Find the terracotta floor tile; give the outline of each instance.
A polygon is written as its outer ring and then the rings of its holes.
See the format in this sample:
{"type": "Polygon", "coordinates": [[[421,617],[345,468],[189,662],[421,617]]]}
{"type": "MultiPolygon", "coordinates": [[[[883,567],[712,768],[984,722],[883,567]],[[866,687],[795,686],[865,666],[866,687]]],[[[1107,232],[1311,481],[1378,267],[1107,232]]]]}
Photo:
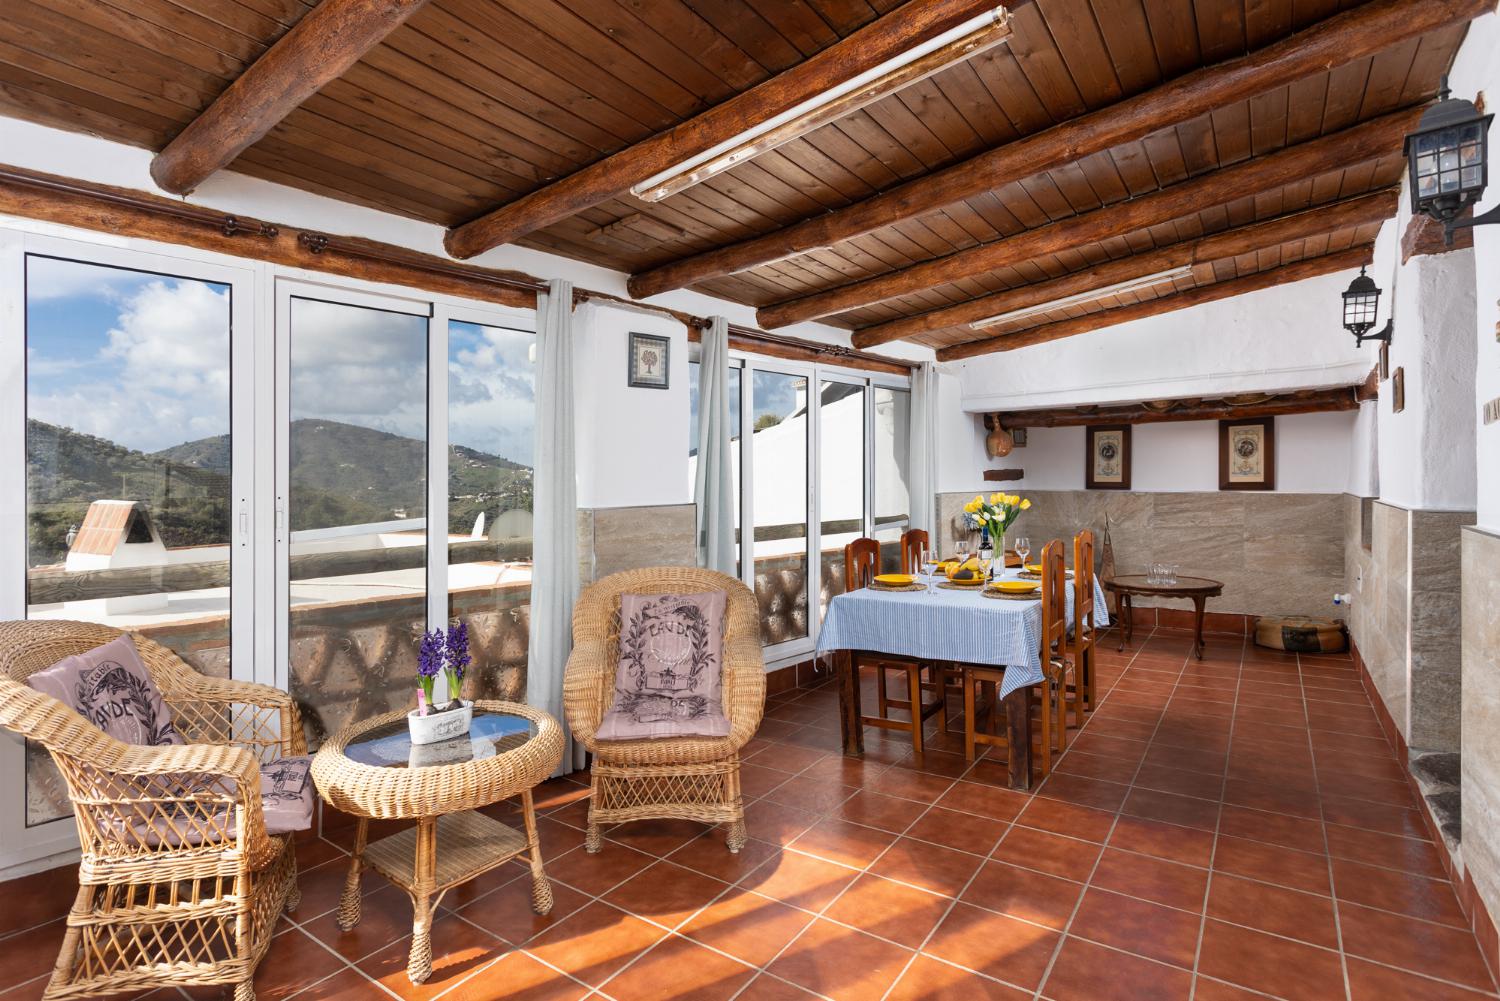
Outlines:
{"type": "Polygon", "coordinates": [[[752,763],[760,767],[767,767],[790,773],[798,773],[824,759],[828,755],[818,751],[780,743],[772,743],[746,759],[747,763],[752,763]]]}
{"type": "Polygon", "coordinates": [[[1266,995],[1199,975],[1195,980],[1193,1001],[1264,1001],[1266,995]]]}
{"type": "Polygon", "coordinates": [[[697,1001],[728,1001],[757,973],[756,969],[685,938],[673,935],[663,940],[604,984],[604,992],[616,998],[691,998],[697,1001]]]}
{"type": "Polygon", "coordinates": [[[1459,927],[1468,927],[1450,883],[1407,873],[1367,866],[1341,859],[1333,859],[1334,892],[1341,899],[1388,911],[1459,927]]]}
{"type": "Polygon", "coordinates": [[[1395,999],[1408,999],[1424,1001],[1477,1001],[1492,998],[1492,994],[1481,994],[1462,987],[1441,983],[1412,974],[1380,966],[1352,957],[1348,961],[1348,979],[1352,1001],[1391,1001],[1395,999]]]}
{"type": "MultiPolygon", "coordinates": [[[[3,886],[8,906],[0,910],[0,936],[6,936],[66,916],[78,889],[78,868],[76,864],[56,867],[6,882],[3,886]]],[[[306,850],[299,845],[298,856],[300,865],[306,850]]]]}
{"type": "Polygon", "coordinates": [[[918,948],[952,905],[952,899],[874,875],[866,874],[858,877],[838,899],[822,913],[827,918],[857,927],[871,934],[894,941],[913,949],[918,948]]]}
{"type": "Polygon", "coordinates": [[[1111,812],[1117,811],[1130,790],[1128,785],[1060,772],[1053,772],[1040,787],[1038,796],[1086,807],[1111,812]]]}
{"type": "Polygon", "coordinates": [[[598,853],[589,854],[581,847],[567,853],[546,866],[547,875],[552,879],[594,896],[601,894],[637,874],[656,861],[655,857],[615,843],[606,842],[598,853]]]}
{"type": "Polygon", "coordinates": [[[1108,842],[1111,847],[1184,864],[1207,867],[1213,853],[1214,835],[1206,831],[1142,818],[1121,816],[1118,820],[1108,842]]]}
{"type": "Polygon", "coordinates": [[[664,930],[602,902],[595,902],[539,935],[528,945],[528,951],[552,966],[565,970],[578,979],[595,986],[600,985],[646,948],[654,944],[666,934],[664,930]]]}
{"type": "Polygon", "coordinates": [[[925,803],[933,803],[953,785],[954,779],[905,768],[893,767],[873,778],[866,787],[872,791],[925,803]]]}
{"type": "MultiPolygon", "coordinates": [[[[1141,740],[1110,734],[1111,721],[1096,716],[1090,719],[1088,729],[1070,744],[1070,751],[1075,750],[1083,753],[1105,757],[1117,760],[1139,762],[1146,753],[1148,745],[1141,740]],[[1094,728],[1102,723],[1104,727],[1096,732],[1094,728]]],[[[1121,721],[1117,724],[1143,729],[1142,725],[1121,721]]]]}
{"type": "Polygon", "coordinates": [[[802,988],[770,975],[762,974],[751,981],[738,997],[737,1001],[817,1001],[817,996],[802,988]]]}
{"type": "Polygon", "coordinates": [[[605,832],[605,836],[610,840],[642,852],[658,856],[665,856],[702,835],[708,830],[708,825],[692,821],[683,820],[651,819],[615,825],[605,832]]]}
{"type": "Polygon", "coordinates": [[[1322,853],[1325,847],[1322,822],[1232,806],[1223,806],[1218,833],[1315,853],[1322,853]]]}
{"type": "Polygon", "coordinates": [[[1224,784],[1222,775],[1151,763],[1142,767],[1133,782],[1136,786],[1157,791],[1198,798],[1219,800],[1224,784]]]}
{"type": "Polygon", "coordinates": [[[727,882],[735,882],[747,875],[765,861],[779,852],[780,848],[751,836],[738,853],[729,852],[724,831],[716,830],[705,834],[672,853],[668,858],[672,862],[727,882]]]}
{"type": "MultiPolygon", "coordinates": [[[[358,968],[367,976],[380,982],[385,988],[406,999],[430,999],[460,984],[506,952],[508,946],[497,938],[453,915],[436,918],[431,929],[433,971],[423,984],[411,984],[407,974],[410,945],[409,936],[360,961],[358,968]]],[[[280,971],[299,986],[306,983],[307,963],[299,961],[273,965],[269,960],[262,963],[259,973],[264,973],[269,966],[280,971]]],[[[261,986],[258,974],[256,986],[257,998],[268,996],[261,986]]]]}
{"type": "Polygon", "coordinates": [[[857,870],[805,855],[787,851],[765,862],[762,866],[740,881],[742,887],[808,910],[819,911],[834,899],[857,876],[857,870]]]}
{"type": "Polygon", "coordinates": [[[1271,812],[1316,819],[1320,818],[1320,798],[1316,792],[1280,784],[1265,783],[1233,778],[1224,783],[1223,801],[1228,804],[1271,812]]]}
{"type": "Polygon", "coordinates": [[[1330,824],[1326,826],[1330,855],[1376,866],[1392,868],[1435,878],[1446,878],[1446,873],[1436,847],[1429,840],[1411,838],[1330,824]]]}
{"type": "Polygon", "coordinates": [[[1035,798],[1015,820],[1018,824],[1072,837],[1102,843],[1107,839],[1115,819],[1113,814],[1049,799],[1035,798]]]}
{"type": "MultiPolygon", "coordinates": [[[[327,945],[348,961],[354,962],[412,933],[413,912],[410,898],[395,886],[386,886],[362,899],[360,923],[346,932],[338,928],[336,912],[330,912],[302,925],[307,933],[327,945]]],[[[529,880],[526,893],[529,900],[529,880]]]]}
{"type": "Polygon", "coordinates": [[[1081,884],[1003,863],[988,862],[981,870],[961,897],[966,902],[1060,930],[1065,926],[1083,889],[1081,884]]]}
{"type": "Polygon", "coordinates": [[[927,808],[925,804],[895,797],[886,796],[868,791],[860,791],[840,805],[831,815],[843,820],[899,834],[912,824],[927,808]]]}
{"type": "Polygon", "coordinates": [[[1006,834],[994,852],[993,859],[1021,867],[1038,870],[1057,876],[1080,882],[1086,881],[1102,849],[1097,843],[1063,836],[1022,826],[1013,826],[1006,834]]]}
{"type": "Polygon", "coordinates": [[[759,968],[768,962],[813,920],[813,915],[768,897],[737,889],[709,905],[680,928],[680,933],[733,956],[759,968]]]}
{"type": "Polygon", "coordinates": [[[1004,821],[1013,820],[1031,801],[1031,797],[996,785],[961,781],[937,800],[936,806],[1004,821]]]}
{"type": "Polygon", "coordinates": [[[1190,970],[1193,964],[1201,923],[1199,915],[1089,887],[1068,930],[1069,938],[1076,936],[1190,970]]]}
{"type": "Polygon", "coordinates": [[[885,941],[825,920],[816,920],[766,969],[770,973],[838,1001],[877,1001],[903,971],[913,953],[885,941]]]}
{"type": "Polygon", "coordinates": [[[1326,1001],[1343,994],[1343,972],[1338,953],[1210,919],[1206,922],[1201,945],[1198,970],[1204,975],[1294,1001],[1326,1001]]]}
{"type": "MultiPolygon", "coordinates": [[[[523,878],[476,899],[456,911],[465,919],[508,942],[519,945],[558,923],[590,902],[588,896],[563,884],[552,881],[554,903],[548,915],[537,915],[532,909],[531,883],[529,878],[523,878]]],[[[409,918],[405,932],[410,933],[409,918]]]]}
{"type": "Polygon", "coordinates": [[[652,865],[601,898],[626,911],[669,927],[675,927],[729,888],[729,884],[664,860],[652,865]]]}
{"type": "Polygon", "coordinates": [[[1209,917],[1238,924],[1332,949],[1340,947],[1332,900],[1327,897],[1245,879],[1225,873],[1216,873],[1210,886],[1207,910],[1209,917]]]}
{"type": "MultiPolygon", "coordinates": [[[[356,969],[346,967],[337,973],[301,990],[289,997],[303,1001],[365,1001],[369,999],[388,996],[370,979],[356,969]]],[[[568,981],[578,992],[571,994],[521,994],[531,1001],[575,1001],[587,994],[589,989],[568,981]]],[[[180,999],[182,994],[161,992],[148,997],[180,999]]],[[[188,994],[195,999],[199,997],[199,992],[189,988],[188,994]]],[[[10,994],[0,994],[0,998],[11,1001],[10,994]]],[[[553,976],[563,980],[568,979],[549,970],[553,976]]],[[[462,997],[461,992],[456,992],[449,997],[462,997]]],[[[219,990],[214,989],[213,995],[221,994],[219,990]]]]}
{"type": "Polygon", "coordinates": [[[1091,885],[1196,913],[1201,911],[1208,878],[1208,870],[1106,848],[1091,881],[1091,885]]]}
{"type": "Polygon", "coordinates": [[[838,864],[861,869],[873,862],[896,838],[895,834],[841,820],[826,818],[800,836],[791,844],[794,849],[838,864]]]}
{"type": "Polygon", "coordinates": [[[1042,988],[1041,996],[1052,1001],[1175,1001],[1190,998],[1192,975],[1188,971],[1103,947],[1083,940],[1069,937],[1063,944],[1052,970],[1042,988]]]}
{"type": "Polygon", "coordinates": [[[1220,809],[1219,802],[1204,800],[1134,787],[1121,808],[1123,814],[1210,831],[1215,829],[1220,809]]]}
{"type": "Polygon", "coordinates": [[[958,850],[981,855],[988,855],[1008,827],[1005,822],[971,814],[934,807],[905,833],[908,837],[929,841],[958,850]]]}
{"type": "MultiPolygon", "coordinates": [[[[444,996],[445,1001],[484,1001],[503,996],[508,1001],[578,1001],[592,990],[523,952],[511,952],[485,967],[444,996]]],[[[308,1001],[324,1001],[320,991],[308,997],[308,1001]]],[[[370,995],[351,994],[349,998],[366,997],[370,995]]]]}
{"type": "Polygon", "coordinates": [[[857,787],[846,785],[836,778],[802,775],[795,775],[764,795],[762,802],[778,803],[821,816],[836,811],[839,805],[858,791],[857,787]]]}
{"type": "Polygon", "coordinates": [[[869,868],[871,872],[947,896],[957,896],[984,860],[979,856],[903,837],[895,842],[887,852],[869,868]]]}
{"type": "Polygon", "coordinates": [[[886,1001],[1028,1001],[1032,996],[1031,991],[1024,991],[974,974],[968,971],[923,955],[918,955],[886,997],[886,1001]]]}
{"type": "Polygon", "coordinates": [[[752,837],[780,846],[789,844],[821,819],[819,814],[762,799],[748,805],[745,809],[745,821],[748,834],[752,837]]]}
{"type": "Polygon", "coordinates": [[[942,922],[923,950],[927,954],[1003,980],[1018,987],[1032,989],[1040,982],[1060,937],[1058,933],[1021,920],[984,910],[959,902],[942,922]]]}
{"type": "MultiPolygon", "coordinates": [[[[67,928],[62,920],[55,920],[18,933],[0,941],[0,987],[10,987],[52,973],[67,928]]],[[[76,884],[73,893],[77,892],[76,884]]]]}
{"type": "Polygon", "coordinates": [[[1493,991],[1495,986],[1471,930],[1454,928],[1374,910],[1349,902],[1340,902],[1339,916],[1345,952],[1389,965],[1482,990],[1493,991]]]}
{"type": "Polygon", "coordinates": [[[1417,810],[1364,801],[1324,795],[1322,803],[1323,817],[1327,823],[1416,838],[1425,838],[1427,834],[1425,824],[1417,810]]]}
{"type": "Polygon", "coordinates": [[[1329,895],[1331,891],[1327,857],[1319,853],[1304,852],[1272,844],[1220,834],[1213,860],[1213,868],[1218,871],[1276,884],[1307,892],[1329,895]]]}
{"type": "Polygon", "coordinates": [[[1138,767],[1136,762],[1114,756],[1093,754],[1077,750],[1075,746],[1070,746],[1069,751],[1055,764],[1055,771],[1061,774],[1077,775],[1119,783],[1130,783],[1138,767]]]}

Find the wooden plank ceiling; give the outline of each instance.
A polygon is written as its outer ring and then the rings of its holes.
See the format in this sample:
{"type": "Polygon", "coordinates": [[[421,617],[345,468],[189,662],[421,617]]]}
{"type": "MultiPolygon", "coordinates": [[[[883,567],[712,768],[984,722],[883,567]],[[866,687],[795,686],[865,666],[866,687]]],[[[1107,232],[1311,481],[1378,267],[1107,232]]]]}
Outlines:
{"type": "MultiPolygon", "coordinates": [[[[340,77],[322,88],[234,161],[232,170],[451,227],[674,125],[786,69],[901,5],[891,0],[432,0],[340,77]]],[[[1037,0],[1015,7],[1011,40],[659,204],[616,198],[532,234],[522,243],[626,272],[638,272],[816,216],[1151,88],[1190,70],[1255,51],[1354,6],[1353,0],[1037,0]]],[[[1394,42],[1380,52],[1128,143],[833,246],[698,283],[700,290],[760,308],[944,256],[1118,202],[1430,99],[1464,34],[1458,24],[1394,42]]],[[[160,150],[313,5],[302,0],[9,0],[0,27],[0,112],[160,150]]],[[[830,323],[857,328],[891,321],[1174,243],[1386,187],[1398,181],[1403,161],[1395,148],[1377,160],[1327,171],[1155,226],[833,315],[830,323]]],[[[1369,243],[1379,224],[1367,223],[1224,260],[1202,262],[1177,287],[1225,280],[1369,243]]],[[[984,331],[989,336],[1161,295],[1159,288],[1050,312],[984,331]]],[[[962,326],[920,333],[914,339],[940,347],[981,336],[962,326]]]]}

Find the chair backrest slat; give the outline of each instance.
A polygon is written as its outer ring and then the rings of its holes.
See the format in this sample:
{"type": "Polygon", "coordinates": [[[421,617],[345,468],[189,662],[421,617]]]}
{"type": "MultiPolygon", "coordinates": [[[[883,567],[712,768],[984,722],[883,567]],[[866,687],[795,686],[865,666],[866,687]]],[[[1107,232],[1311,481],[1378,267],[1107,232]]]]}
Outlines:
{"type": "Polygon", "coordinates": [[[868,586],[879,572],[880,554],[879,544],[876,540],[862,537],[850,542],[845,548],[845,591],[853,591],[868,586]]]}
{"type": "Polygon", "coordinates": [[[1094,538],[1092,530],[1084,529],[1074,537],[1074,619],[1077,626],[1077,633],[1080,637],[1093,632],[1095,625],[1095,578],[1094,561],[1095,557],[1094,538]]]}
{"type": "Polygon", "coordinates": [[[1043,616],[1040,653],[1044,662],[1065,648],[1067,632],[1066,609],[1066,574],[1062,540],[1053,539],[1044,546],[1041,557],[1041,603],[1043,616]]]}
{"type": "Polygon", "coordinates": [[[921,571],[920,563],[922,553],[930,548],[928,531],[918,528],[912,528],[904,532],[901,538],[901,573],[915,574],[921,571]]]}

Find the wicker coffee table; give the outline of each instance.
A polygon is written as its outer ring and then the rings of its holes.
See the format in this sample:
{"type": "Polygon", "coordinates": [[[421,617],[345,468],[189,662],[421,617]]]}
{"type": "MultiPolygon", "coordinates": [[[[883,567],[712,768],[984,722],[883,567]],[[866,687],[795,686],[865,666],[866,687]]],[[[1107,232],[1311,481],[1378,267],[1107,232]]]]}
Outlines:
{"type": "Polygon", "coordinates": [[[363,866],[369,866],[409,893],[415,914],[407,975],[413,983],[423,983],[432,973],[431,930],[433,912],[446,891],[522,855],[530,860],[534,908],[539,915],[549,913],[554,899],[544,873],[535,822],[531,789],[551,775],[561,760],[564,740],[560,725],[550,716],[528,706],[505,702],[476,702],[470,734],[435,744],[412,746],[404,713],[391,713],[346,726],[315,754],[311,773],[321,796],[335,808],[359,817],[353,857],[336,919],[346,931],[360,922],[360,879],[363,866]],[[525,829],[520,831],[477,810],[515,795],[520,797],[525,829]],[[368,821],[372,819],[417,819],[418,825],[367,845],[368,821]]]}

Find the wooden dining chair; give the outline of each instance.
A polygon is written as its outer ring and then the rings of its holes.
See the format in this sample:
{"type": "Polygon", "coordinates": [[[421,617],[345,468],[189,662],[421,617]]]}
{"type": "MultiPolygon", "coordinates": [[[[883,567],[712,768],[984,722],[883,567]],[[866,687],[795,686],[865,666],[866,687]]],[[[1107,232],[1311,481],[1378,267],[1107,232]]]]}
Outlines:
{"type": "MultiPolygon", "coordinates": [[[[892,655],[867,653],[862,657],[855,655],[852,670],[859,671],[862,666],[873,666],[877,681],[877,716],[861,715],[861,724],[911,733],[914,755],[920,760],[925,752],[923,725],[929,717],[938,716],[940,732],[946,725],[946,702],[942,690],[942,677],[934,670],[931,680],[924,682],[923,672],[932,666],[920,660],[892,655]],[[888,674],[891,670],[904,674],[906,699],[892,697],[888,688],[888,674]],[[907,711],[908,720],[890,718],[891,709],[907,711]],[[935,701],[923,703],[923,691],[936,691],[935,701]]],[[[879,544],[875,539],[859,538],[845,546],[845,588],[850,592],[869,586],[879,572],[880,553],[879,544]]]]}
{"type": "Polygon", "coordinates": [[[902,534],[900,542],[901,563],[900,572],[910,574],[917,574],[921,572],[921,554],[929,549],[929,535],[927,531],[919,528],[910,528],[902,534]]]}
{"type": "MultiPolygon", "coordinates": [[[[1066,729],[1065,688],[1070,672],[1067,644],[1066,571],[1063,561],[1063,542],[1053,539],[1042,550],[1041,600],[1042,622],[1039,651],[1043,680],[1037,684],[1040,708],[1041,750],[1040,773],[1043,778],[1050,773],[1054,743],[1059,754],[1066,749],[1066,729]]],[[[966,757],[973,761],[976,745],[1008,746],[1008,738],[993,732],[999,706],[999,690],[1006,668],[997,666],[967,665],[963,668],[965,748],[966,757]],[[986,706],[987,728],[980,730],[977,716],[982,705],[986,706]]]]}
{"type": "Polygon", "coordinates": [[[1094,552],[1094,537],[1091,530],[1083,529],[1073,539],[1074,591],[1074,607],[1071,651],[1077,682],[1072,689],[1071,709],[1077,725],[1082,726],[1084,712],[1092,712],[1095,706],[1096,630],[1094,552]]]}

